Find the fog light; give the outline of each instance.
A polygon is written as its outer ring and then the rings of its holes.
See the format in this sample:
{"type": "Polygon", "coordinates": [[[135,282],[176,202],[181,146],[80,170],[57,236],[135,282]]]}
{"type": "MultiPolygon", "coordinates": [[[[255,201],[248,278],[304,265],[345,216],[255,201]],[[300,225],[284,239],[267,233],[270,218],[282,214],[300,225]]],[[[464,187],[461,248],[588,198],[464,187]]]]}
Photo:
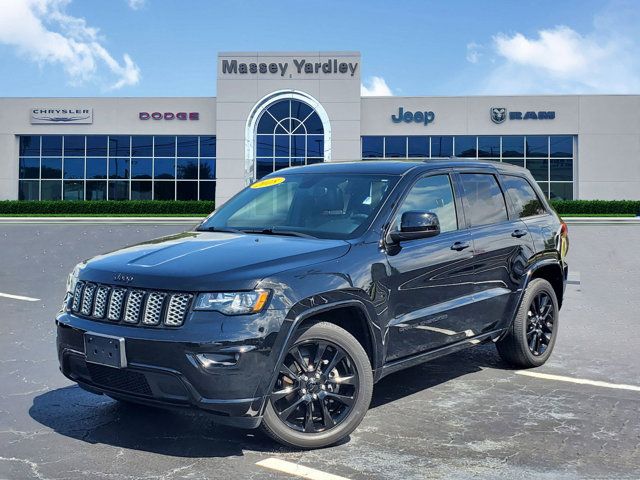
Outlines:
{"type": "Polygon", "coordinates": [[[209,368],[219,366],[232,366],[236,365],[240,357],[240,353],[210,353],[196,354],[195,356],[199,363],[205,368],[209,368]]]}

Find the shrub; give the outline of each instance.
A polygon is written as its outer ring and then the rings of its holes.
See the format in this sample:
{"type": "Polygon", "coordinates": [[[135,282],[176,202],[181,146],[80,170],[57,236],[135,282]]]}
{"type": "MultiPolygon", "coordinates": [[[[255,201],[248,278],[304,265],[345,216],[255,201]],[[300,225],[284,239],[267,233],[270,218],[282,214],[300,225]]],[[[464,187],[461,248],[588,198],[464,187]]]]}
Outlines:
{"type": "Polygon", "coordinates": [[[640,201],[636,200],[569,200],[557,201],[551,201],[552,206],[560,215],[581,214],[629,214],[638,215],[640,212],[640,201]]]}
{"type": "Polygon", "coordinates": [[[0,214],[11,215],[38,214],[46,215],[50,214],[87,215],[157,215],[178,214],[200,216],[207,215],[214,210],[214,202],[210,201],[0,201],[0,214]]]}

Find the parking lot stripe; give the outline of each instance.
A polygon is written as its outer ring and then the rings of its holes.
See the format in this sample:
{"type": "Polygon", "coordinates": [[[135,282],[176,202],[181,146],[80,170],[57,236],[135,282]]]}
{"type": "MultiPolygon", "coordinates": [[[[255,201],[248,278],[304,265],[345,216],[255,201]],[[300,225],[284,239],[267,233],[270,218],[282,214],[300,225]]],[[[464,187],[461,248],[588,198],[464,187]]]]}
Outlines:
{"type": "Polygon", "coordinates": [[[556,381],[560,381],[606,388],[627,390],[640,392],[640,386],[612,383],[601,381],[597,381],[550,374],[541,373],[530,371],[516,371],[515,374],[526,376],[543,379],[556,381]]]}
{"type": "Polygon", "coordinates": [[[267,458],[256,463],[256,465],[273,470],[311,480],[349,480],[345,477],[339,476],[314,469],[290,462],[275,458],[267,458]]]}
{"type": "Polygon", "coordinates": [[[3,293],[0,292],[0,297],[4,297],[7,298],[20,300],[34,302],[40,301],[40,299],[31,297],[16,295],[11,294],[3,293]]]}

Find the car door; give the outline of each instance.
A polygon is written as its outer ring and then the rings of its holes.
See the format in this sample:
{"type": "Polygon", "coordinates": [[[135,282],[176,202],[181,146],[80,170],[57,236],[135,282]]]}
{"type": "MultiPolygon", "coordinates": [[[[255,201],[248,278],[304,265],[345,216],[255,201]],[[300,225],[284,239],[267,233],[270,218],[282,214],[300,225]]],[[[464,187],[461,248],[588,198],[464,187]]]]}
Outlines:
{"type": "Polygon", "coordinates": [[[440,347],[464,338],[473,294],[473,249],[469,232],[461,227],[463,221],[460,202],[454,192],[454,186],[449,173],[441,171],[420,178],[410,187],[392,216],[390,229],[398,229],[402,213],[406,211],[429,211],[439,216],[441,233],[433,237],[402,242],[397,248],[387,248],[386,254],[390,275],[384,280],[389,294],[389,320],[387,350],[387,360],[393,360],[440,347]]]}
{"type": "Polygon", "coordinates": [[[512,318],[518,297],[518,291],[530,257],[533,252],[533,241],[525,223],[510,212],[510,202],[504,194],[497,171],[460,171],[457,176],[463,193],[462,197],[465,215],[473,243],[474,251],[474,277],[475,288],[473,316],[474,323],[472,330],[476,335],[503,327],[512,318]]]}

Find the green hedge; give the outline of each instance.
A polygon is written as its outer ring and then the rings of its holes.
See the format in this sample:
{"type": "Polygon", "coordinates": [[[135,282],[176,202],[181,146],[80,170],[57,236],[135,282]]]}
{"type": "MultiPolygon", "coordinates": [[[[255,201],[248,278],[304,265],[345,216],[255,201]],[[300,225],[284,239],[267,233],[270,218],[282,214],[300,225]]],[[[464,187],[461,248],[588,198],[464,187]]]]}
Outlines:
{"type": "Polygon", "coordinates": [[[0,214],[7,215],[40,214],[45,215],[49,214],[90,215],[158,215],[177,214],[199,216],[209,215],[214,209],[214,202],[210,201],[0,201],[0,214]]]}
{"type": "MultiPolygon", "coordinates": [[[[0,215],[49,214],[88,215],[185,215],[202,216],[207,215],[214,210],[214,202],[205,201],[44,201],[0,201],[0,215]]],[[[572,214],[640,214],[640,201],[620,200],[611,201],[597,200],[574,200],[572,201],[551,201],[552,205],[559,214],[568,216],[572,214]]]]}
{"type": "Polygon", "coordinates": [[[552,206],[560,215],[583,214],[631,214],[636,215],[640,214],[640,201],[634,200],[568,200],[564,201],[551,201],[552,206]]]}

